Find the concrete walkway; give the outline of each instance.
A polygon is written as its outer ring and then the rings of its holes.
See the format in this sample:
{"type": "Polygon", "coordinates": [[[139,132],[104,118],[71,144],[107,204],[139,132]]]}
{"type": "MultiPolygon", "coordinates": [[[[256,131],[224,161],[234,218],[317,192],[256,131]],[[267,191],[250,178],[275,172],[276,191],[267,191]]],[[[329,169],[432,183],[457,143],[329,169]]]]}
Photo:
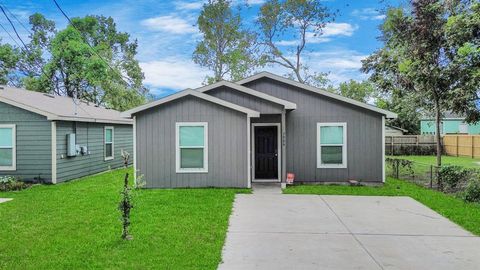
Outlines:
{"type": "Polygon", "coordinates": [[[283,195],[262,189],[251,195],[243,194],[237,195],[222,256],[223,262],[218,269],[382,269],[480,269],[480,238],[473,235],[416,201],[408,197],[325,196],[311,195],[283,195]]]}

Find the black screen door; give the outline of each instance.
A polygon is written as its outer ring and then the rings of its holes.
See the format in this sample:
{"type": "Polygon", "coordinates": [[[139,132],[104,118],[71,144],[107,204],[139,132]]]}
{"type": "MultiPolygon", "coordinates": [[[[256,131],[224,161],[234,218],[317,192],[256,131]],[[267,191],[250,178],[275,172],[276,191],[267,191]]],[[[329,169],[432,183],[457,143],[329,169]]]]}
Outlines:
{"type": "Polygon", "coordinates": [[[277,126],[255,126],[254,134],[255,134],[254,142],[255,144],[255,179],[278,179],[278,145],[277,130],[277,126]]]}

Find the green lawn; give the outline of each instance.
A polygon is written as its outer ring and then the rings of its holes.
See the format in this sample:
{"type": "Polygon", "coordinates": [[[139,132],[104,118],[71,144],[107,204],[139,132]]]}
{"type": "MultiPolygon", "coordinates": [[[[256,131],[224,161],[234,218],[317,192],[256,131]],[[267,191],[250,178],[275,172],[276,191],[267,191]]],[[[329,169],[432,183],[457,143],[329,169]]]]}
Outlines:
{"type": "Polygon", "coordinates": [[[312,194],[335,195],[354,195],[377,196],[408,196],[422,203],[461,226],[467,230],[475,234],[480,236],[480,204],[466,203],[462,200],[451,195],[447,195],[440,192],[424,188],[408,182],[391,178],[388,178],[384,186],[374,187],[361,186],[361,187],[333,185],[302,185],[289,187],[283,192],[289,194],[312,194]]]}
{"type": "Polygon", "coordinates": [[[216,269],[219,262],[235,193],[249,191],[230,189],[187,189],[165,190],[135,190],[135,207],[132,211],[132,223],[131,230],[134,240],[125,242],[120,239],[121,229],[117,207],[120,198],[119,194],[125,170],[118,170],[63,184],[37,186],[18,192],[0,193],[0,197],[15,198],[12,201],[0,204],[0,269],[199,269],[216,269]]]}
{"type": "MultiPolygon", "coordinates": [[[[469,157],[462,157],[446,156],[442,156],[442,164],[445,165],[455,165],[467,167],[472,168],[480,168],[480,159],[473,159],[469,157]]],[[[415,156],[411,155],[413,156],[388,156],[391,158],[397,158],[410,160],[427,164],[436,165],[436,156],[415,156]]]]}

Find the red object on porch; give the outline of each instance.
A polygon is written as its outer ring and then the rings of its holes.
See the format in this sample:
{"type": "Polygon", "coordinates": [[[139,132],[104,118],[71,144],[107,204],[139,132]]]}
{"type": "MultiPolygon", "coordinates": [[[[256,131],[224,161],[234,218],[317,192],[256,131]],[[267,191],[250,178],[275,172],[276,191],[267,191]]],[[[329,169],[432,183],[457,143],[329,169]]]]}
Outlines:
{"type": "Polygon", "coordinates": [[[293,184],[295,176],[295,174],[293,173],[287,173],[286,183],[289,184],[293,184]]]}

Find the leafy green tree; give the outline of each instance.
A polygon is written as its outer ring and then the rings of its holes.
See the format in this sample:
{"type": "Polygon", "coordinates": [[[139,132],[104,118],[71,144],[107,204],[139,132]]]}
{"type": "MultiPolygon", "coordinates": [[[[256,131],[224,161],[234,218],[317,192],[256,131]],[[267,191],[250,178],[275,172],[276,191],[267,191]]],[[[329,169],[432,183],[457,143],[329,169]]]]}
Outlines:
{"type": "Polygon", "coordinates": [[[0,44],[0,84],[7,85],[16,86],[20,85],[19,79],[15,72],[18,68],[17,62],[19,62],[19,58],[20,54],[17,49],[12,46],[8,44],[0,44]]]}
{"type": "Polygon", "coordinates": [[[333,88],[333,92],[349,98],[354,99],[358,101],[365,102],[365,103],[373,101],[374,98],[376,98],[376,90],[374,86],[373,86],[371,82],[367,81],[358,82],[354,80],[349,81],[340,83],[338,88],[333,88]]]}
{"type": "Polygon", "coordinates": [[[283,1],[273,0],[268,0],[261,6],[257,21],[259,32],[260,43],[266,47],[265,51],[263,55],[266,62],[282,66],[290,71],[289,76],[300,82],[318,86],[326,86],[326,74],[322,73],[310,72],[308,66],[303,61],[309,38],[317,38],[322,35],[322,31],[327,23],[333,19],[334,15],[323,5],[321,0],[287,0],[283,1]],[[295,42],[295,46],[283,46],[282,42],[295,42]]]}
{"type": "Polygon", "coordinates": [[[88,16],[81,18],[73,18],[72,23],[62,30],[56,30],[54,22],[47,19],[41,14],[37,13],[30,16],[30,41],[27,45],[27,49],[15,48],[18,56],[19,62],[15,70],[9,70],[5,67],[1,67],[1,72],[9,74],[21,74],[20,85],[30,90],[52,93],[74,97],[120,110],[125,110],[144,103],[148,91],[143,85],[144,76],[135,57],[137,53],[137,41],[130,41],[129,34],[117,31],[115,23],[111,17],[97,16],[88,16]]]}
{"type": "Polygon", "coordinates": [[[375,103],[377,107],[395,112],[399,117],[395,119],[388,119],[386,124],[389,125],[402,128],[408,130],[408,134],[419,134],[420,130],[420,125],[419,112],[416,106],[412,106],[412,104],[417,104],[413,101],[407,96],[402,96],[402,92],[394,92],[387,95],[383,95],[377,96],[375,103]]]}
{"type": "Polygon", "coordinates": [[[241,15],[232,11],[231,1],[225,0],[211,0],[204,5],[197,21],[198,27],[202,35],[202,40],[197,43],[196,48],[193,54],[193,59],[195,63],[207,68],[213,72],[213,77],[207,77],[208,83],[211,83],[225,79],[228,80],[238,80],[244,78],[254,69],[257,64],[255,56],[255,48],[254,35],[242,29],[241,15]]]}
{"type": "Polygon", "coordinates": [[[480,8],[480,3],[476,1],[462,0],[451,1],[443,0],[411,0],[409,9],[392,8],[387,11],[387,16],[381,28],[384,47],[373,54],[364,61],[363,71],[371,72],[371,80],[387,92],[401,91],[404,98],[408,98],[413,106],[417,105],[421,110],[434,112],[436,125],[437,151],[437,165],[441,166],[441,153],[440,124],[442,113],[448,110],[458,113],[467,115],[467,121],[474,122],[480,120],[480,113],[477,107],[480,75],[479,69],[480,63],[479,23],[478,16],[480,8]]]}

